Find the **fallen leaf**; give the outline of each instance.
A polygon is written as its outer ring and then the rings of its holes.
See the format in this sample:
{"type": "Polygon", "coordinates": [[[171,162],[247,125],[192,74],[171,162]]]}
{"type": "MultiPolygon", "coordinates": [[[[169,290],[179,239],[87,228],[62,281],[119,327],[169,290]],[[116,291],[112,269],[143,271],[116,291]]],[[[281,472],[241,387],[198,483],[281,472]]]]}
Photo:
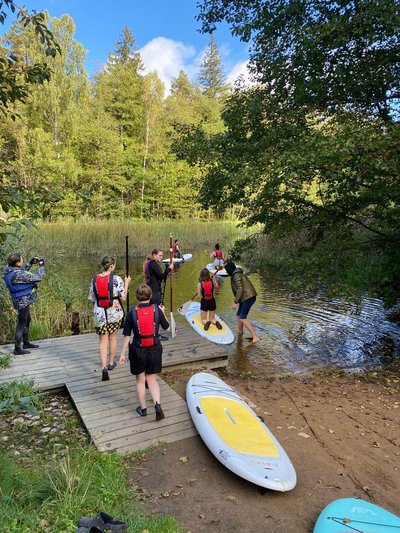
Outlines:
{"type": "Polygon", "coordinates": [[[228,496],[224,499],[227,501],[231,502],[236,503],[237,500],[235,496],[228,496]]]}
{"type": "Polygon", "coordinates": [[[302,437],[305,438],[310,438],[310,435],[307,434],[303,432],[298,433],[297,435],[302,437]]]}
{"type": "Polygon", "coordinates": [[[185,464],[188,462],[188,458],[185,456],[183,456],[179,458],[179,462],[180,461],[185,464]]]}

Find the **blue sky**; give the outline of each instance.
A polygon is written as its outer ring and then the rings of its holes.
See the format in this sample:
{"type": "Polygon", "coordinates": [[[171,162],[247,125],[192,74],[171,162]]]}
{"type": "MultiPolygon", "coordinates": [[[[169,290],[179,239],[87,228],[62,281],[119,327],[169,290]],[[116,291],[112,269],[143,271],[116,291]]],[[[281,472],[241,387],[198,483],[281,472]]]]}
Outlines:
{"type": "MultiPolygon", "coordinates": [[[[120,0],[114,1],[106,0],[26,0],[24,4],[28,9],[47,10],[54,18],[66,13],[70,14],[76,23],[76,40],[83,44],[88,53],[86,67],[91,75],[101,69],[119,37],[123,26],[128,26],[133,33],[147,71],[156,70],[168,89],[171,80],[178,75],[180,69],[184,69],[192,80],[195,79],[202,57],[210,36],[199,33],[200,24],[194,19],[197,13],[196,0],[120,0]]],[[[230,34],[229,29],[225,26],[219,26],[215,34],[219,49],[222,55],[226,76],[232,82],[240,73],[244,73],[248,55],[248,47],[230,34]]]]}

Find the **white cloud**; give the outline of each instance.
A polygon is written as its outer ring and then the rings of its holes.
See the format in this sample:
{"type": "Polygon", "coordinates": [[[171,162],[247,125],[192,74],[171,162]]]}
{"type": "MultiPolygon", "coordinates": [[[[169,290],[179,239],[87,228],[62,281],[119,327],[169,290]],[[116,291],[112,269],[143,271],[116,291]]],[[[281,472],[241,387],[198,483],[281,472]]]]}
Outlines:
{"type": "Polygon", "coordinates": [[[238,77],[242,76],[244,80],[246,85],[251,84],[250,79],[250,75],[248,69],[248,61],[243,61],[235,64],[230,71],[227,76],[227,82],[233,86],[238,77]]]}
{"type": "Polygon", "coordinates": [[[140,51],[141,57],[145,67],[145,73],[156,71],[160,79],[164,82],[167,94],[170,91],[171,81],[178,77],[180,70],[184,70],[189,76],[189,78],[193,75],[198,61],[196,51],[194,47],[190,45],[186,45],[181,42],[162,37],[157,37],[145,45],[140,51]]]}

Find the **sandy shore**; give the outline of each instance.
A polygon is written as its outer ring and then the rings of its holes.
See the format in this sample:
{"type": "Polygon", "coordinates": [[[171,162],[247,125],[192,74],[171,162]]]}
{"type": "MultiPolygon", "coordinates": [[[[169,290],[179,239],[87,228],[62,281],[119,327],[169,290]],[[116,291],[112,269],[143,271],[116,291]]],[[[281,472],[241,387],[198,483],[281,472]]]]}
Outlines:
{"type": "MultiPolygon", "coordinates": [[[[204,445],[199,436],[158,448],[131,462],[130,477],[140,487],[143,512],[150,514],[172,514],[190,533],[215,532],[244,532],[267,531],[273,533],[293,533],[312,532],[314,524],[323,507],[336,498],[359,497],[379,505],[400,516],[400,373],[395,369],[353,375],[337,372],[276,379],[254,378],[245,379],[224,373],[219,375],[239,391],[265,420],[266,424],[279,440],[294,464],[299,479],[295,489],[287,493],[266,492],[262,494],[258,488],[231,473],[216,460],[204,445]]],[[[162,376],[183,396],[189,372],[166,373],[162,376]]]]}

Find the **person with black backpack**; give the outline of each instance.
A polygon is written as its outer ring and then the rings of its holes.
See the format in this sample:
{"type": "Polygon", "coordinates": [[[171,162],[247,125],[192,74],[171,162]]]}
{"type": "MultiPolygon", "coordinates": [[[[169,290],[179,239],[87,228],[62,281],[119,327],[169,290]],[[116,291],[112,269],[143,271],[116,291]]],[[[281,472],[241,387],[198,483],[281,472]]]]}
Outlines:
{"type": "Polygon", "coordinates": [[[101,262],[102,272],[93,276],[90,286],[88,299],[93,303],[93,318],[96,332],[99,336],[100,348],[100,357],[102,368],[102,381],[110,380],[108,372],[114,369],[117,363],[114,361],[117,349],[117,331],[123,327],[124,313],[122,301],[125,301],[131,279],[130,276],[125,277],[123,282],[122,278],[114,273],[116,262],[114,258],[110,256],[104,256],[101,262]],[[107,365],[107,357],[109,351],[109,361],[107,365]]]}
{"type": "Polygon", "coordinates": [[[151,303],[152,291],[148,285],[142,284],[137,287],[136,294],[138,305],[132,307],[127,315],[123,331],[124,337],[119,362],[124,365],[126,361],[126,352],[129,344],[130,373],[136,376],[136,389],[139,405],[135,411],[142,417],[147,416],[146,387],[148,387],[153,400],[156,417],[156,421],[162,420],[165,416],[160,404],[160,390],[156,375],[162,371],[162,358],[163,348],[160,340],[159,329],[160,325],[166,331],[169,327],[169,323],[164,314],[164,306],[151,303]],[[131,343],[131,335],[133,331],[133,338],[131,343]]]}

